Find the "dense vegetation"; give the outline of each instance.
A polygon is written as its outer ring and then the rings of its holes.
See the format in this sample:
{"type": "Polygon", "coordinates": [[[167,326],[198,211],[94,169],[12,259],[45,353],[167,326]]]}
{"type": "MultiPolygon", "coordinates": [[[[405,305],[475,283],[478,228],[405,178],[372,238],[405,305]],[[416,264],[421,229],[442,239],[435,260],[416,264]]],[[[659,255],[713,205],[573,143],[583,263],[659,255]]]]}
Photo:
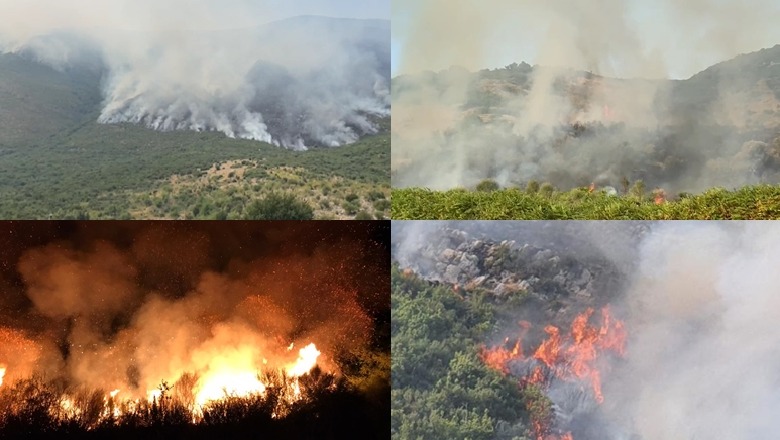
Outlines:
{"type": "Polygon", "coordinates": [[[591,191],[587,188],[579,188],[564,192],[557,191],[549,184],[535,185],[529,184],[528,188],[495,189],[493,184],[482,182],[478,190],[455,189],[441,192],[417,188],[393,189],[393,219],[558,219],[675,220],[715,220],[724,219],[745,220],[780,219],[780,186],[766,185],[748,186],[733,190],[714,188],[698,195],[682,194],[657,204],[653,192],[645,191],[641,183],[618,195],[610,195],[602,191],[591,191]]]}
{"type": "Polygon", "coordinates": [[[496,322],[495,305],[489,302],[484,294],[472,291],[462,295],[444,286],[435,286],[394,266],[392,272],[392,436],[401,439],[528,439],[529,419],[542,414],[529,414],[528,407],[540,413],[550,410],[550,401],[534,387],[519,388],[516,381],[486,366],[480,357],[481,344],[496,322]]]}
{"type": "Polygon", "coordinates": [[[388,427],[388,406],[386,400],[366,393],[342,377],[324,373],[316,369],[299,379],[300,395],[297,399],[289,399],[291,379],[280,373],[264,374],[261,379],[271,386],[263,393],[245,397],[227,396],[193,411],[192,381],[179,380],[174,386],[163,382],[160,386],[161,396],[151,401],[121,401],[110,398],[105,390],[70,390],[62,383],[37,377],[20,381],[0,389],[0,438],[216,438],[385,438],[388,427]]]}
{"type": "Polygon", "coordinates": [[[252,201],[277,192],[289,194],[308,204],[318,217],[354,217],[362,211],[373,217],[385,217],[389,210],[389,167],[390,147],[389,134],[376,135],[344,147],[297,152],[254,141],[230,139],[219,133],[176,132],[162,133],[131,125],[106,126],[90,122],[73,133],[40,145],[0,148],[0,218],[200,218],[209,219],[250,217],[245,210],[252,201]]]}

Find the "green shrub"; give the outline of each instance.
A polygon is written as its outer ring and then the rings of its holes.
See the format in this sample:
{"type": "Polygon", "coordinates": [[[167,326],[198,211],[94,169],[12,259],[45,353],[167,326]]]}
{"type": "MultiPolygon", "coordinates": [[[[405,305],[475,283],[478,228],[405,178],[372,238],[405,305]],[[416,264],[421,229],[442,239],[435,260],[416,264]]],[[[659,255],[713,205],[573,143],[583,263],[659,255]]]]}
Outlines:
{"type": "Polygon", "coordinates": [[[487,179],[480,182],[476,187],[476,191],[485,192],[490,192],[498,190],[500,188],[497,182],[491,179],[487,179]]]}
{"type": "Polygon", "coordinates": [[[313,208],[306,203],[299,201],[293,195],[275,194],[271,194],[262,199],[256,200],[249,205],[246,210],[246,218],[252,220],[309,220],[313,219],[313,208]]]}
{"type": "Polygon", "coordinates": [[[374,218],[372,215],[365,211],[359,211],[355,216],[355,220],[373,220],[374,218]]]}

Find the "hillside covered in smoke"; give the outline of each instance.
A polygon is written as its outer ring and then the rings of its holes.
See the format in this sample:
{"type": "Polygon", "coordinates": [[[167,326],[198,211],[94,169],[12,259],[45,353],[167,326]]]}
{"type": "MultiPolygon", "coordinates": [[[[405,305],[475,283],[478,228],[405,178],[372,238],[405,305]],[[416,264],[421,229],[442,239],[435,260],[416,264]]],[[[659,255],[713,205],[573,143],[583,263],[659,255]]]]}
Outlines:
{"type": "MultiPolygon", "coordinates": [[[[138,415],[148,405],[176,404],[178,423],[203,422],[205,407],[223,398],[259,398],[262,408],[256,407],[268,420],[281,419],[288,409],[321,403],[300,401],[301,389],[338,391],[346,402],[362,401],[369,421],[361,426],[376,433],[385,429],[389,389],[388,286],[388,224],[348,222],[321,231],[317,226],[282,222],[173,224],[164,223],[35,222],[6,224],[0,237],[4,250],[0,284],[0,433],[18,436],[18,429],[47,430],[33,426],[40,414],[26,411],[52,410],[32,397],[54,394],[54,410],[46,421],[80,420],[78,429],[118,426],[137,416],[160,422],[159,417],[138,415]],[[35,377],[51,381],[47,393],[27,389],[35,377]],[[97,394],[97,408],[88,410],[77,396],[97,394]],[[281,393],[265,391],[282,385],[281,393]]],[[[344,427],[335,406],[330,426],[344,427]]],[[[315,422],[300,420],[313,432],[317,431],[315,422]]]]}
{"type": "Polygon", "coordinates": [[[622,181],[644,181],[648,187],[660,187],[672,192],[700,192],[715,185],[730,188],[759,183],[777,183],[780,178],[780,44],[712,66],[686,80],[653,80],[616,78],[578,70],[514,64],[497,69],[472,72],[455,67],[445,71],[403,75],[392,79],[396,118],[393,129],[393,181],[395,186],[420,186],[443,190],[458,186],[472,187],[484,179],[493,179],[503,186],[523,186],[530,181],[548,182],[563,190],[590,185],[620,187],[622,181]]]}
{"type": "Polygon", "coordinates": [[[333,147],[355,142],[362,136],[379,132],[381,120],[389,117],[389,21],[383,20],[341,19],[313,16],[298,16],[254,27],[225,30],[194,30],[170,27],[171,16],[158,21],[159,28],[141,31],[106,28],[48,29],[31,36],[12,25],[0,32],[1,63],[11,69],[27,68],[34,76],[25,80],[52,81],[59,85],[54,96],[28,95],[20,84],[0,78],[1,123],[0,142],[35,141],[34,133],[77,128],[87,119],[106,124],[135,123],[157,130],[219,131],[229,137],[251,139],[299,150],[317,146],[333,147]]]}
{"type": "Polygon", "coordinates": [[[635,440],[690,439],[722,436],[735,439],[771,438],[775,431],[772,415],[777,409],[775,340],[770,336],[776,302],[770,273],[777,260],[778,229],[769,223],[633,222],[396,222],[393,226],[393,360],[393,438],[443,438],[569,440],[635,440]]]}

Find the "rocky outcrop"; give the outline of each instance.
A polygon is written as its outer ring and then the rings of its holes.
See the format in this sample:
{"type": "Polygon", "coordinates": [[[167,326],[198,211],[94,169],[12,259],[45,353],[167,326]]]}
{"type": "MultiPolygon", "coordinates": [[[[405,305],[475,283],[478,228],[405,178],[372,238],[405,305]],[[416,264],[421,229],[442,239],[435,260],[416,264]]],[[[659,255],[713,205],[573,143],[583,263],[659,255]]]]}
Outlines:
{"type": "Polygon", "coordinates": [[[481,290],[498,299],[509,299],[515,296],[538,300],[550,307],[565,309],[573,302],[583,305],[599,305],[608,302],[623,278],[616,266],[598,255],[579,255],[563,250],[509,240],[493,240],[481,234],[473,234],[457,228],[445,226],[434,233],[426,235],[426,240],[410,255],[406,255],[401,265],[414,271],[427,280],[448,284],[466,292],[481,290]]]}

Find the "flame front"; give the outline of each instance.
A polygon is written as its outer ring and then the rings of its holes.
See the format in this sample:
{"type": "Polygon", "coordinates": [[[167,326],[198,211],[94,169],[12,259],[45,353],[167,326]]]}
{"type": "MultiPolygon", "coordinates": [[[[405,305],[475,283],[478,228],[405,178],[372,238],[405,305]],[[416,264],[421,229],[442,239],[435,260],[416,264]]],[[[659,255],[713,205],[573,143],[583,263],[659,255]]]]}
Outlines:
{"type": "MultiPolygon", "coordinates": [[[[201,377],[199,382],[200,386],[197,391],[195,401],[201,407],[210,401],[222,399],[225,395],[243,397],[255,394],[263,394],[268,386],[258,378],[258,367],[253,361],[254,350],[250,347],[245,347],[212,359],[207,370],[201,377]]],[[[321,353],[317,349],[315,344],[311,343],[300,350],[297,361],[289,365],[285,369],[288,375],[297,378],[309,372],[316,364],[321,353]]]]}
{"type": "MultiPolygon", "coordinates": [[[[566,381],[575,381],[584,380],[589,384],[596,402],[602,403],[604,399],[602,392],[601,372],[598,367],[598,359],[609,352],[624,357],[627,334],[622,321],[612,319],[609,307],[604,307],[601,311],[602,324],[599,328],[588,324],[595,310],[590,308],[574,318],[569,335],[562,335],[559,328],[549,324],[543,329],[548,336],[528,358],[524,357],[522,349],[522,338],[529,327],[521,324],[523,331],[511,351],[502,346],[482,350],[482,360],[489,366],[506,374],[510,373],[509,366],[512,361],[537,361],[542,364],[533,366],[527,374],[519,379],[522,387],[532,383],[546,388],[553,377],[566,381]]],[[[571,432],[558,437],[549,435],[551,428],[548,422],[533,423],[537,439],[547,439],[574,440],[571,432]]]]}

